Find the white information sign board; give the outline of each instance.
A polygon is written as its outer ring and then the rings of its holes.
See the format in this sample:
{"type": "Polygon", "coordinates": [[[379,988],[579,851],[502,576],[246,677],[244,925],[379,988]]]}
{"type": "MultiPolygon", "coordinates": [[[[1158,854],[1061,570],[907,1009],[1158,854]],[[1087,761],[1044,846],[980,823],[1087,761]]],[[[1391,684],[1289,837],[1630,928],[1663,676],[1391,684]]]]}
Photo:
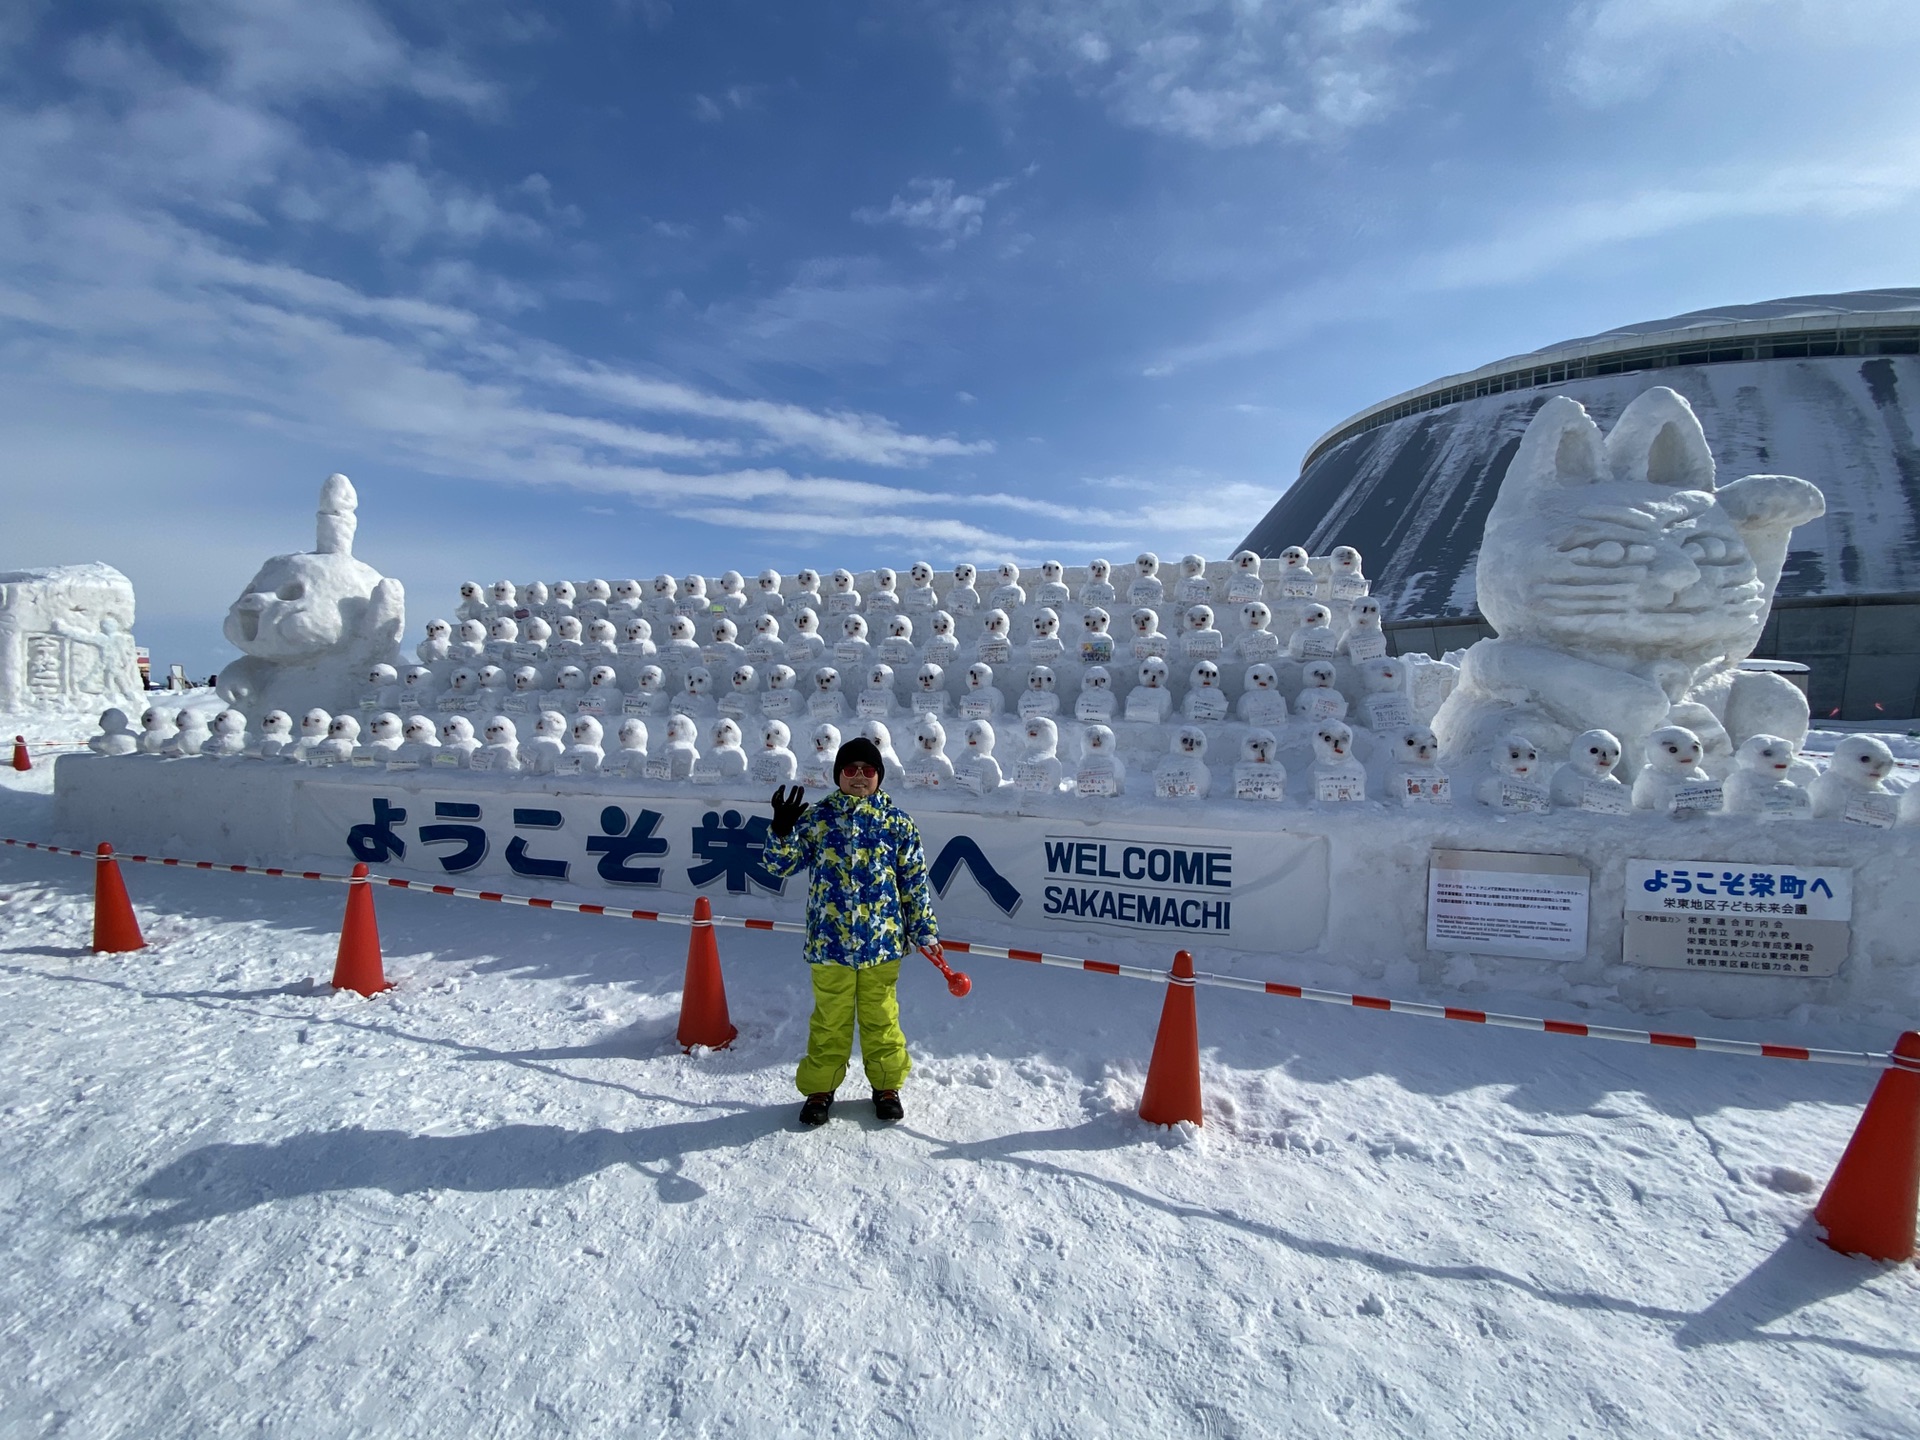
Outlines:
{"type": "Polygon", "coordinates": [[[1626,907],[1623,956],[1627,963],[1657,968],[1810,977],[1836,975],[1849,950],[1852,897],[1850,868],[1751,861],[1629,859],[1626,863],[1626,907]]]}
{"type": "Polygon", "coordinates": [[[1568,856],[1437,849],[1430,856],[1427,925],[1428,949],[1554,960],[1580,960],[1587,954],[1590,877],[1584,865],[1568,856]]]}

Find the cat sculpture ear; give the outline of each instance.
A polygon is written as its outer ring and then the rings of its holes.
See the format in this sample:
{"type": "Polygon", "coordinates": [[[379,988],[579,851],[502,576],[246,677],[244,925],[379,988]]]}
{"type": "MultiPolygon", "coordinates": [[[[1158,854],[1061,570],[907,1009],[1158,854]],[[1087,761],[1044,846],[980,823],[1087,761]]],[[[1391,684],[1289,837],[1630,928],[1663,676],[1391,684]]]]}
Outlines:
{"type": "Polygon", "coordinates": [[[1606,449],[1598,427],[1579,402],[1563,395],[1550,398],[1535,414],[1506,473],[1489,516],[1489,527],[1532,514],[1542,493],[1596,483],[1608,475],[1606,449]]]}
{"type": "Polygon", "coordinates": [[[1642,393],[1629,404],[1607,436],[1604,447],[1607,466],[1614,480],[1711,493],[1715,491],[1715,463],[1699,420],[1686,399],[1671,388],[1659,385],[1642,393]]]}

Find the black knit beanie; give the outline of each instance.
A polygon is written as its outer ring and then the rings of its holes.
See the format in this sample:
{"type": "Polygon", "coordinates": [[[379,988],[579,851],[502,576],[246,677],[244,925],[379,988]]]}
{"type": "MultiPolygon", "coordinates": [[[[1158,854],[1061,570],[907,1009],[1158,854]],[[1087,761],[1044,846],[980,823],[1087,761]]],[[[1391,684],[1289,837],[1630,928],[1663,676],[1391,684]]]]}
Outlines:
{"type": "Polygon", "coordinates": [[[875,767],[878,777],[877,784],[885,780],[885,766],[880,751],[873,741],[863,736],[857,736],[844,742],[835,756],[833,772],[835,784],[839,783],[841,772],[847,764],[855,762],[870,764],[875,767]]]}

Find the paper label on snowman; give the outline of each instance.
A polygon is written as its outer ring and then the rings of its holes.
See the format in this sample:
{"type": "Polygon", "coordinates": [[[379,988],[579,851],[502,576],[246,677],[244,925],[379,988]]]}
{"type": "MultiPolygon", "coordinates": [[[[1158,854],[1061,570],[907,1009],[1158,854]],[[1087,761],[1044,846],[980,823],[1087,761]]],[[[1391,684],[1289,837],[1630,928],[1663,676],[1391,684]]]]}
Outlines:
{"type": "Polygon", "coordinates": [[[949,594],[947,607],[953,614],[961,616],[973,615],[977,610],[979,602],[977,592],[969,588],[957,588],[949,594]]]}
{"type": "Polygon", "coordinates": [[[1224,721],[1228,714],[1228,705],[1225,695],[1216,689],[1200,688],[1189,692],[1186,701],[1187,717],[1196,722],[1224,721]]]}
{"type": "Polygon", "coordinates": [[[1075,718],[1084,723],[1108,723],[1112,718],[1115,701],[1112,691],[1087,691],[1077,697],[1075,707],[1075,718]]]}
{"type": "Polygon", "coordinates": [[[671,760],[664,757],[650,757],[645,763],[643,772],[646,779],[652,781],[669,782],[672,778],[672,767],[671,760]]]}
{"type": "Polygon", "coordinates": [[[1183,649],[1188,658],[1196,660],[1218,658],[1224,651],[1224,636],[1217,630],[1187,632],[1183,637],[1183,649]]]}
{"type": "Polygon", "coordinates": [[[1065,653],[1065,644],[1058,636],[1035,638],[1027,644],[1028,659],[1033,663],[1046,664],[1058,659],[1065,653]]]}
{"type": "Polygon", "coordinates": [[[825,648],[823,643],[815,643],[818,637],[802,637],[794,640],[786,647],[786,659],[798,668],[804,668],[812,663],[814,655],[825,648]]]}
{"type": "Polygon", "coordinates": [[[1236,799],[1244,801],[1279,802],[1285,799],[1285,773],[1271,764],[1241,764],[1236,766],[1234,774],[1236,799]]]}
{"type": "Polygon", "coordinates": [[[1011,612],[1023,607],[1027,601],[1022,589],[1016,586],[1003,586],[997,588],[991,593],[990,602],[992,607],[1011,612]]]}
{"type": "Polygon", "coordinates": [[[1368,630],[1354,630],[1349,632],[1345,642],[1348,656],[1356,663],[1384,657],[1387,650],[1386,638],[1383,632],[1368,630]]]}
{"type": "Polygon", "coordinates": [[[510,647],[510,654],[514,660],[523,663],[537,662],[544,656],[544,648],[539,645],[528,643],[518,643],[510,647]]]}
{"type": "Polygon", "coordinates": [[[1027,792],[1051,792],[1056,782],[1054,777],[1058,762],[1036,759],[1018,761],[1014,777],[1017,788],[1027,792]]]}
{"type": "Polygon", "coordinates": [[[1842,817],[1846,822],[1882,829],[1893,828],[1897,821],[1898,811],[1898,797],[1892,794],[1864,794],[1855,797],[1848,803],[1842,817]]]}
{"type": "Polygon", "coordinates": [[[1157,606],[1164,598],[1164,586],[1156,579],[1140,579],[1130,583],[1128,590],[1128,603],[1136,607],[1157,606]]]}
{"type": "Polygon", "coordinates": [[[837,592],[827,597],[828,614],[832,616],[843,617],[860,609],[860,599],[857,592],[837,592]]]}
{"type": "Polygon", "coordinates": [[[539,710],[538,697],[527,693],[514,693],[503,697],[500,703],[501,712],[507,714],[534,714],[539,710]]]}
{"type": "Polygon", "coordinates": [[[717,709],[721,715],[739,720],[747,716],[752,709],[751,696],[747,693],[739,691],[730,691],[720,698],[717,709]]]}
{"type": "Polygon", "coordinates": [[[608,702],[604,696],[589,695],[576,701],[576,714],[604,717],[609,713],[608,702]]]}
{"type": "Polygon", "coordinates": [[[701,649],[701,662],[709,668],[719,668],[732,663],[729,652],[723,649],[717,644],[709,644],[701,649]]]}
{"type": "Polygon", "coordinates": [[[673,697],[670,707],[672,713],[692,716],[698,714],[702,708],[701,701],[704,697],[681,692],[673,697]]]}
{"type": "Polygon", "coordinates": [[[767,691],[760,698],[760,710],[763,717],[784,719],[791,717],[795,708],[795,693],[789,690],[767,691]]]}
{"type": "Polygon", "coordinates": [[[717,784],[722,780],[723,774],[719,761],[711,757],[703,757],[693,763],[690,776],[694,784],[717,784]]]}
{"type": "Polygon", "coordinates": [[[810,698],[808,709],[811,717],[818,720],[828,720],[840,718],[844,713],[843,697],[835,693],[821,693],[810,698]]]}
{"type": "Polygon", "coordinates": [[[394,759],[387,762],[386,768],[389,773],[395,773],[418,770],[420,761],[412,759],[402,760],[394,759]]]}
{"type": "Polygon", "coordinates": [[[1414,805],[1451,805],[1450,778],[1436,771],[1405,770],[1400,773],[1401,797],[1404,803],[1414,805]]]}
{"type": "Polygon", "coordinates": [[[1199,792],[1198,779],[1194,772],[1184,767],[1173,771],[1157,771],[1155,775],[1155,793],[1159,799],[1185,799],[1196,798],[1199,792]]]}
{"type": "Polygon", "coordinates": [[[910,697],[910,707],[913,713],[918,714],[930,713],[939,716],[946,716],[951,697],[944,691],[915,691],[910,697]]]}
{"type": "Polygon", "coordinates": [[[1075,777],[1075,786],[1077,794],[1082,797],[1109,797],[1118,794],[1117,779],[1111,762],[1099,762],[1089,761],[1083,763],[1075,777]]]}
{"type": "Polygon", "coordinates": [[[937,597],[931,587],[910,589],[904,599],[904,608],[911,612],[926,612],[935,609],[937,605],[937,597]]]}
{"type": "Polygon", "coordinates": [[[898,637],[889,637],[878,646],[878,656],[884,662],[895,666],[912,663],[914,657],[914,649],[911,640],[898,637]]]}
{"type": "Polygon", "coordinates": [[[928,642],[923,652],[922,659],[927,663],[937,664],[945,668],[951,666],[958,654],[958,643],[952,637],[937,637],[928,642]]]}
{"type": "Polygon", "coordinates": [[[675,600],[674,607],[677,613],[691,618],[706,614],[709,608],[709,603],[705,596],[682,595],[675,600]]]}
{"type": "Polygon", "coordinates": [[[1676,814],[1695,812],[1713,813],[1722,809],[1724,802],[1723,786],[1717,781],[1701,781],[1682,785],[1674,789],[1669,807],[1670,813],[1676,814]]]}
{"type": "Polygon", "coordinates": [[[989,698],[970,693],[960,701],[960,716],[964,719],[988,719],[993,715],[995,708],[993,701],[989,698]]]}
{"type": "Polygon", "coordinates": [[[852,640],[844,640],[835,644],[834,653],[837,664],[842,667],[852,667],[864,664],[868,653],[868,646],[864,643],[852,640]]]}
{"type": "Polygon", "coordinates": [[[1058,713],[1059,703],[1058,695],[1054,692],[1030,690],[1022,693],[1018,705],[1018,714],[1023,719],[1039,716],[1051,717],[1058,713]]]}
{"type": "Polygon", "coordinates": [[[889,692],[864,691],[859,697],[857,704],[857,715],[863,719],[886,719],[892,715],[892,698],[889,692]]]}
{"type": "Polygon", "coordinates": [[[1357,769],[1317,772],[1314,777],[1316,801],[1323,804],[1351,803],[1363,801],[1365,797],[1364,773],[1357,769]]]}
{"type": "Polygon", "coordinates": [[[1117,589],[1109,582],[1090,582],[1082,590],[1080,598],[1082,603],[1088,605],[1106,605],[1114,603],[1117,599],[1117,589]]]}
{"type": "Polygon", "coordinates": [[[926,767],[910,765],[903,773],[902,780],[905,788],[937,788],[938,780],[937,772],[930,767],[926,767]]]}
{"type": "Polygon", "coordinates": [[[1080,658],[1083,664],[1106,664],[1111,662],[1114,650],[1113,639],[1109,633],[1084,637],[1080,643],[1080,658]]]}
{"type": "Polygon", "coordinates": [[[1248,691],[1242,698],[1241,706],[1242,716],[1246,723],[1259,726],[1273,726],[1283,724],[1287,714],[1284,698],[1273,691],[1248,691]]]}
{"type": "Polygon", "coordinates": [[[461,768],[463,756],[458,750],[444,750],[434,755],[432,763],[435,768],[461,768]]]}
{"type": "Polygon", "coordinates": [[[1331,580],[1330,592],[1332,599],[1350,601],[1364,597],[1369,593],[1370,583],[1365,576],[1344,573],[1334,575],[1331,580]]]}
{"type": "Polygon", "coordinates": [[[1286,572],[1281,579],[1281,593],[1283,597],[1291,599],[1310,599],[1315,596],[1317,589],[1317,578],[1307,570],[1295,568],[1286,572]]]}
{"type": "Polygon", "coordinates": [[[985,792],[985,781],[979,769],[971,766],[963,770],[956,769],[956,781],[959,786],[975,796],[983,796],[985,792]]]}
{"type": "Polygon", "coordinates": [[[1250,663],[1268,662],[1276,658],[1280,648],[1279,637],[1270,630],[1246,631],[1238,638],[1237,647],[1241,658],[1250,663]]]}
{"type": "Polygon", "coordinates": [[[1498,808],[1504,811],[1528,813],[1547,813],[1551,807],[1550,791],[1547,786],[1534,782],[1508,778],[1500,781],[1498,808]]]}
{"type": "Polygon", "coordinates": [[[1396,732],[1414,724],[1412,710],[1406,698],[1400,695],[1375,695],[1367,699],[1365,706],[1370,728],[1383,733],[1396,732]]]}
{"type": "Polygon", "coordinates": [[[1338,643],[1330,630],[1324,627],[1316,627],[1316,631],[1305,634],[1301,637],[1300,658],[1304,660],[1330,660],[1336,658],[1338,653],[1338,643]]]}
{"type": "Polygon", "coordinates": [[[1181,580],[1177,588],[1177,596],[1179,603],[1191,605],[1211,602],[1214,594],[1212,582],[1202,577],[1188,577],[1181,580]]]}
{"type": "Polygon", "coordinates": [[[1164,634],[1158,633],[1150,636],[1135,636],[1132,642],[1132,652],[1135,659],[1140,660],[1157,657],[1164,658],[1169,652],[1169,638],[1164,634]]]}
{"type": "Polygon", "coordinates": [[[866,597],[865,606],[870,612],[889,614],[899,609],[899,597],[895,591],[876,590],[866,597]]]}
{"type": "Polygon", "coordinates": [[[372,713],[378,710],[380,702],[377,697],[370,697],[360,700],[358,708],[364,713],[372,713]]]}
{"type": "Polygon", "coordinates": [[[1143,686],[1128,694],[1125,715],[1126,721],[1133,723],[1160,723],[1162,716],[1161,697],[1168,693],[1163,690],[1148,690],[1143,686]]]}
{"type": "Polygon", "coordinates": [[[1761,799],[1761,813],[1768,818],[1809,818],[1811,814],[1811,797],[1802,787],[1783,785],[1771,786],[1761,799]]]}
{"type": "Polygon", "coordinates": [[[496,752],[489,748],[482,748],[474,751],[469,757],[468,768],[474,771],[490,771],[495,769],[496,752]]]}
{"type": "Polygon", "coordinates": [[[1584,812],[1617,815],[1629,814],[1632,808],[1630,788],[1616,781],[1605,781],[1589,779],[1583,783],[1579,808],[1584,812]]]}
{"type": "Polygon", "coordinates": [[[657,648],[651,640],[645,641],[623,641],[616,648],[619,655],[624,657],[645,659],[650,658],[657,653],[657,648]]]}
{"type": "Polygon", "coordinates": [[[1319,688],[1304,693],[1297,703],[1298,713],[1310,723],[1317,724],[1324,720],[1343,718],[1345,713],[1345,701],[1338,691],[1328,688],[1319,688]]]}
{"type": "Polygon", "coordinates": [[[805,789],[831,789],[835,786],[829,769],[814,767],[801,772],[800,782],[805,789]]]}
{"type": "Polygon", "coordinates": [[[351,763],[354,767],[370,769],[380,765],[382,761],[377,755],[361,755],[357,754],[351,757],[351,763]]]}
{"type": "Polygon", "coordinates": [[[555,760],[553,773],[557,775],[578,775],[586,773],[584,757],[564,754],[555,760]]]}
{"type": "Polygon", "coordinates": [[[1231,603],[1247,603],[1260,599],[1263,593],[1263,585],[1259,576],[1249,571],[1239,571],[1230,579],[1227,591],[1227,600],[1231,603]]]}
{"type": "Polygon", "coordinates": [[[1006,638],[985,636],[981,638],[976,649],[977,659],[981,662],[989,664],[1003,664],[1009,661],[1011,652],[1010,643],[1006,638]]]}
{"type": "Polygon", "coordinates": [[[623,703],[623,714],[630,716],[644,716],[654,713],[652,708],[653,697],[642,695],[627,696],[623,703]]]}
{"type": "Polygon", "coordinates": [[[784,783],[791,772],[794,763],[791,756],[764,750],[754,755],[750,763],[751,778],[758,783],[784,783]]]}

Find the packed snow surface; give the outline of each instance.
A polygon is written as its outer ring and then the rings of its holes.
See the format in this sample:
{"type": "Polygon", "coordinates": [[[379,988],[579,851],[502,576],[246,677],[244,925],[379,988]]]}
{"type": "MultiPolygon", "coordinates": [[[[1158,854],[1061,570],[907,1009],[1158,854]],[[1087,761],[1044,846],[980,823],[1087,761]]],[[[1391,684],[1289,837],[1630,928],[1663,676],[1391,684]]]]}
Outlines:
{"type": "MultiPolygon", "coordinates": [[[[0,859],[0,1434],[11,1436],[1080,1435],[1912,1435],[1920,1275],[1827,1251],[1807,1217],[1873,1083],[1872,1073],[1585,1042],[1200,991],[1206,1128],[1159,1132],[1134,1116],[1163,990],[1138,982],[973,958],[964,1002],[917,960],[903,974],[904,1017],[916,1058],[904,1125],[879,1126],[856,1073],[824,1130],[800,1133],[791,1069],[804,1043],[808,982],[794,937],[720,932],[737,1045],[686,1056],[674,1042],[685,931],[380,891],[390,992],[371,1001],[329,990],[341,887],[127,866],[151,949],[123,958],[89,953],[90,866],[10,849],[0,859]]],[[[1883,1049],[1902,1025],[1710,1021],[1674,1014],[1669,1027],[1883,1049]]],[[[0,831],[46,834],[51,770],[4,777],[0,831]]]]}

